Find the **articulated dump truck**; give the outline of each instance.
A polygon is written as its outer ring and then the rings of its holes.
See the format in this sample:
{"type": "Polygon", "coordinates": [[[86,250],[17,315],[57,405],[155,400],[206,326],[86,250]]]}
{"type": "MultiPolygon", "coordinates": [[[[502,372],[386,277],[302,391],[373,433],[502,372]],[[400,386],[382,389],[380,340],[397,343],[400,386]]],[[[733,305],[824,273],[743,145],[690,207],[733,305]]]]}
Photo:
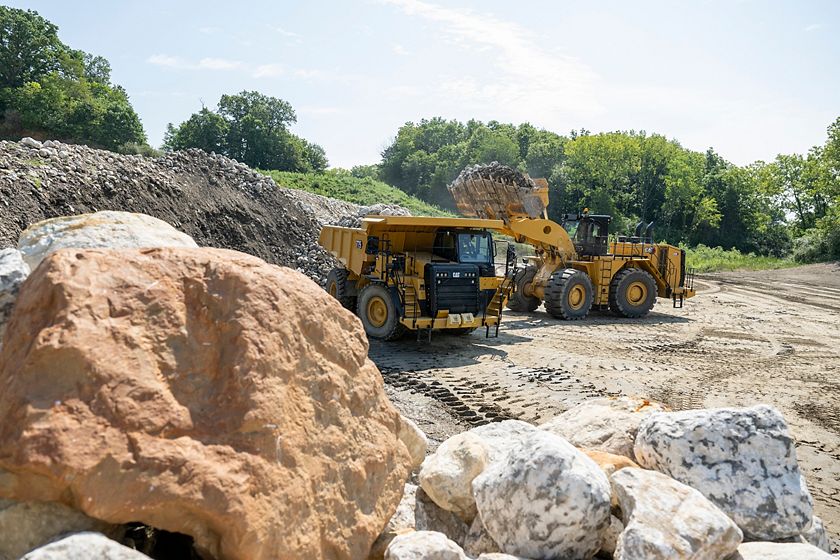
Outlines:
{"type": "Polygon", "coordinates": [[[497,335],[504,307],[517,311],[533,311],[543,302],[549,315],[563,319],[582,319],[594,308],[608,309],[623,317],[642,317],[651,310],[657,297],[672,299],[674,307],[682,307],[684,299],[694,295],[692,274],[685,269],[685,253],[677,247],[652,241],[652,227],[610,243],[608,235],[610,216],[582,214],[566,215],[560,224],[547,219],[548,185],[544,179],[533,179],[505,166],[495,164],[466,168],[448,188],[464,218],[367,216],[358,228],[324,226],[318,242],[342,263],[328,275],[327,290],[360,318],[369,337],[392,340],[410,330],[430,336],[432,329],[462,335],[484,326],[486,336],[497,335]],[[496,271],[494,232],[533,247],[535,254],[524,259],[525,267],[518,267],[510,244],[507,249],[503,274],[496,271]]]}

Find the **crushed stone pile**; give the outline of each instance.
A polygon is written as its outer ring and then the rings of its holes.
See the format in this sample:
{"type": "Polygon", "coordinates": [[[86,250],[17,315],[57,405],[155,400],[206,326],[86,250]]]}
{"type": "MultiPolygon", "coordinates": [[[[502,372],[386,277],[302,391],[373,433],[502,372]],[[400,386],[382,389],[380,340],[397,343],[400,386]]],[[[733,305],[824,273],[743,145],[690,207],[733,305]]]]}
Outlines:
{"type": "Polygon", "coordinates": [[[342,217],[335,223],[340,226],[347,227],[360,227],[362,218],[373,215],[392,216],[412,216],[408,209],[398,205],[382,203],[378,203],[370,206],[359,206],[353,215],[347,215],[342,217]]]}
{"type": "Polygon", "coordinates": [[[322,285],[335,260],[316,243],[324,212],[333,223],[358,209],[340,202],[277,186],[273,180],[229,158],[195,149],[171,153],[155,158],[121,154],[53,141],[40,142],[26,138],[20,142],[0,142],[0,248],[15,247],[21,232],[31,224],[47,218],[106,210],[115,210],[144,213],[160,219],[191,236],[199,245],[239,250],[273,263],[297,269],[322,285]]]}

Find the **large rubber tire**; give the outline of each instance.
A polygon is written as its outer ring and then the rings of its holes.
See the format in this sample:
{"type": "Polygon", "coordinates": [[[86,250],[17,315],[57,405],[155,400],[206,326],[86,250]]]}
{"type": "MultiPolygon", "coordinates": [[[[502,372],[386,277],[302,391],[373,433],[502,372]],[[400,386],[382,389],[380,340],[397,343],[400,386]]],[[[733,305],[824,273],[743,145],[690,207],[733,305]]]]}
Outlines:
{"type": "Polygon", "coordinates": [[[554,271],[545,289],[545,309],[552,317],[568,320],[577,320],[585,318],[591,309],[593,301],[593,288],[590,278],[585,272],[571,268],[554,271]]]}
{"type": "Polygon", "coordinates": [[[329,294],[336,298],[340,302],[342,306],[351,311],[355,311],[356,307],[356,297],[352,295],[351,285],[352,281],[348,280],[348,270],[341,268],[333,268],[328,274],[325,288],[329,294]]]}
{"type": "Polygon", "coordinates": [[[657,288],[655,280],[648,272],[636,267],[630,267],[619,271],[613,278],[610,284],[609,299],[609,307],[611,311],[619,315],[630,318],[638,318],[647,315],[654,306],[657,295],[657,288]]]}
{"type": "Polygon", "coordinates": [[[532,282],[537,272],[537,268],[533,266],[529,266],[524,269],[517,271],[515,278],[514,277],[515,289],[508,299],[506,306],[511,310],[517,312],[531,312],[538,308],[541,302],[539,298],[532,296],[527,296],[524,291],[525,285],[532,282]]]}
{"type": "Polygon", "coordinates": [[[384,340],[394,340],[405,334],[406,330],[405,326],[400,323],[396,303],[391,293],[383,284],[371,283],[362,288],[358,298],[357,313],[363,324],[365,331],[369,337],[384,340]]]}

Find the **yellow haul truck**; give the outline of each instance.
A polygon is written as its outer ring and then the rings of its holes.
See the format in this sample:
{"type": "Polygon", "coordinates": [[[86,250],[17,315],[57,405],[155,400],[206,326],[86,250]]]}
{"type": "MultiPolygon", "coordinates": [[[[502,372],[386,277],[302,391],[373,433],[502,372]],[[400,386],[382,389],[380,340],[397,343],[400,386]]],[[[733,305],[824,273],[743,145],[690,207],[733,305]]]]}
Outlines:
{"type": "Polygon", "coordinates": [[[326,288],[345,307],[357,313],[369,337],[387,340],[396,339],[409,330],[431,336],[431,330],[443,330],[455,334],[466,334],[485,326],[485,336],[497,335],[504,305],[512,287],[515,259],[508,251],[505,275],[496,274],[495,247],[490,230],[499,226],[495,220],[393,216],[369,216],[363,219],[359,228],[328,226],[322,228],[318,242],[343,264],[329,273],[326,288]]]}
{"type": "Polygon", "coordinates": [[[674,307],[682,307],[684,299],[694,296],[693,274],[685,269],[685,252],[675,246],[653,242],[652,223],[645,227],[640,224],[633,236],[621,237],[611,243],[608,236],[609,216],[582,214],[565,216],[561,224],[547,219],[548,185],[544,179],[532,179],[506,166],[492,164],[465,169],[449,188],[462,215],[498,221],[500,225],[493,229],[534,247],[536,255],[527,259],[527,266],[515,273],[513,292],[507,303],[508,308],[517,311],[534,311],[542,302],[551,316],[564,319],[582,319],[594,308],[607,309],[626,317],[642,317],[651,310],[657,297],[672,299],[674,307]]]}

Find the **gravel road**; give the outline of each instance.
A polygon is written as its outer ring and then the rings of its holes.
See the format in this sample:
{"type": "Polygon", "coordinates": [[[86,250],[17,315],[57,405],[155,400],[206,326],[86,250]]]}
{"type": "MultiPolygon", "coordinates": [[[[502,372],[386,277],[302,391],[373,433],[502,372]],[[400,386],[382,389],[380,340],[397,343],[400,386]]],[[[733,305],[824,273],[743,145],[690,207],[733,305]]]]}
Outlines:
{"type": "Polygon", "coordinates": [[[836,543],[840,528],[840,264],[834,263],[780,270],[706,275],[697,279],[698,293],[683,309],[674,309],[663,299],[649,316],[641,320],[618,318],[606,313],[594,313],[584,321],[566,322],[551,319],[541,308],[531,314],[506,313],[499,338],[487,340],[479,330],[467,337],[436,335],[430,345],[408,339],[397,343],[372,343],[370,356],[378,364],[397,406],[427,429],[435,443],[466,427],[503,418],[515,418],[541,423],[586,398],[601,395],[644,395],[663,402],[675,409],[748,405],[770,402],[783,412],[797,441],[797,453],[815,500],[816,511],[824,520],[836,543]],[[434,401],[435,407],[422,405],[434,401]]]}

